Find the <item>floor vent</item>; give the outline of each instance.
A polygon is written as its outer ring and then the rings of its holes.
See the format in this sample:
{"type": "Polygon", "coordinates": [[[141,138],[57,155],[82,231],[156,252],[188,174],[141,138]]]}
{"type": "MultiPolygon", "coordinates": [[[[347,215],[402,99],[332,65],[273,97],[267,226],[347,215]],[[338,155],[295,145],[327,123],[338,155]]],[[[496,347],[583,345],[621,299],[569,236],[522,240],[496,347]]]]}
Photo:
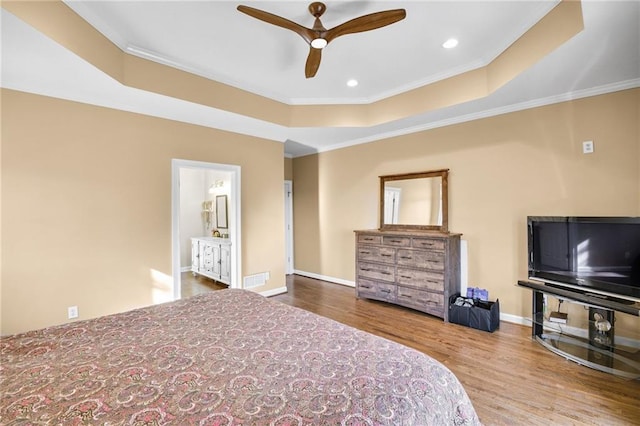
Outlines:
{"type": "Polygon", "coordinates": [[[261,273],[248,276],[245,276],[243,280],[243,288],[248,289],[260,286],[265,285],[267,280],[269,279],[269,272],[264,272],[266,273],[261,273]]]}

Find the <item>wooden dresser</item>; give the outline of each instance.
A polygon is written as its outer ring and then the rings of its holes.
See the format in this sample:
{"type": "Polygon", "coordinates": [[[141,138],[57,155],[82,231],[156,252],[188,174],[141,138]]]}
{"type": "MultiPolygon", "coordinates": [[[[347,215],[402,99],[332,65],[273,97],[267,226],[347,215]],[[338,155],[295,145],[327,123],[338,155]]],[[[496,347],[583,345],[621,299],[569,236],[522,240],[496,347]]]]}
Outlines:
{"type": "Polygon", "coordinates": [[[448,320],[448,310],[449,296],[460,291],[460,234],[432,232],[418,232],[364,230],[356,232],[356,297],[385,301],[414,309],[448,320]]]}

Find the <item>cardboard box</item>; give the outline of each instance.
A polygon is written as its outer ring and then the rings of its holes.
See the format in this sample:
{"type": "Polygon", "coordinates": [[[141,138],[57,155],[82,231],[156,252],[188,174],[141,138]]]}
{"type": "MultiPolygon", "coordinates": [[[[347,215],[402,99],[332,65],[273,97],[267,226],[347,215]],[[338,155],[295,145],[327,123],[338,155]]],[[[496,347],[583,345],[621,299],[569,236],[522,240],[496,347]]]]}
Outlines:
{"type": "Polygon", "coordinates": [[[499,328],[500,320],[499,300],[493,301],[481,301],[475,306],[467,307],[454,305],[455,299],[461,295],[457,293],[450,297],[449,304],[449,322],[458,324],[485,331],[492,332],[499,328]]]}

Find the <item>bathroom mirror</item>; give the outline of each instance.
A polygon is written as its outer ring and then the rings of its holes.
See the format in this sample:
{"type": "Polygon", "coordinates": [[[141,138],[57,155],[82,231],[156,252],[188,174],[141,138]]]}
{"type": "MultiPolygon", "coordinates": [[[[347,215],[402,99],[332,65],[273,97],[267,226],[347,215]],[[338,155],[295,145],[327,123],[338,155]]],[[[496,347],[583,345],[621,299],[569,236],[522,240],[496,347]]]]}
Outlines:
{"type": "Polygon", "coordinates": [[[422,172],[380,176],[380,230],[430,230],[448,232],[448,169],[422,172]]]}
{"type": "Polygon", "coordinates": [[[228,228],[227,217],[227,195],[216,195],[216,227],[225,229],[228,228]]]}

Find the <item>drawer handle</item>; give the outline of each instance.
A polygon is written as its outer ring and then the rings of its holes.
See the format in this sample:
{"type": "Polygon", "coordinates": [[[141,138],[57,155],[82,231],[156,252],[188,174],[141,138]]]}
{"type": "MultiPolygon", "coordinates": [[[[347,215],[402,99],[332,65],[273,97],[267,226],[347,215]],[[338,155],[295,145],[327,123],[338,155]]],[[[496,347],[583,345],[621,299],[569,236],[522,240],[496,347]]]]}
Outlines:
{"type": "Polygon", "coordinates": [[[400,243],[403,241],[401,240],[390,240],[391,243],[400,243]]]}
{"type": "Polygon", "coordinates": [[[413,277],[409,276],[401,275],[401,278],[409,279],[413,277]]]}
{"type": "Polygon", "coordinates": [[[367,241],[373,241],[374,239],[370,237],[365,237],[364,240],[367,241]]]}
{"type": "Polygon", "coordinates": [[[401,294],[401,297],[412,298],[412,296],[410,295],[401,294]]]}
{"type": "Polygon", "coordinates": [[[412,257],[410,256],[401,256],[402,259],[412,259],[412,257]]]}
{"type": "Polygon", "coordinates": [[[388,254],[381,254],[382,257],[392,257],[392,255],[388,254]]]}
{"type": "Polygon", "coordinates": [[[442,282],[440,281],[426,280],[426,282],[433,284],[439,284],[442,282]]]}
{"type": "Polygon", "coordinates": [[[371,252],[369,251],[360,251],[360,254],[371,254],[371,252]]]}
{"type": "Polygon", "coordinates": [[[391,290],[387,289],[381,289],[381,292],[386,293],[391,293],[391,290]]]}
{"type": "Polygon", "coordinates": [[[369,268],[362,268],[361,266],[360,270],[363,271],[369,272],[372,271],[377,272],[381,274],[387,275],[391,275],[391,273],[387,271],[377,271],[373,269],[369,268]]]}
{"type": "Polygon", "coordinates": [[[370,289],[371,287],[367,285],[362,285],[361,283],[360,287],[370,289]]]}

